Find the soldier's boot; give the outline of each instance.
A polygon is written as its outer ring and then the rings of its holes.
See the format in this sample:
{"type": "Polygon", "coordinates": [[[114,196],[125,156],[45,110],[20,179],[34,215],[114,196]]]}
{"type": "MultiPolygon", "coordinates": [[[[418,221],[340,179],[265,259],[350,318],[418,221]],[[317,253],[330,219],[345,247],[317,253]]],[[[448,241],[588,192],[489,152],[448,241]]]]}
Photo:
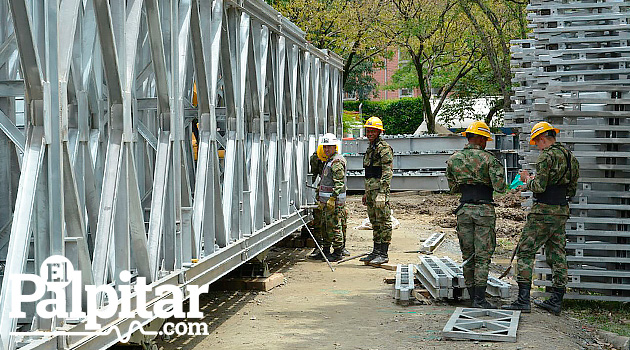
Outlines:
{"type": "Polygon", "coordinates": [[[496,306],[493,305],[487,301],[485,295],[486,287],[485,285],[483,286],[475,286],[474,289],[475,297],[471,306],[473,308],[492,309],[496,309],[496,306]]]}
{"type": "Polygon", "coordinates": [[[530,301],[529,293],[532,287],[530,283],[518,283],[518,295],[514,301],[510,304],[505,305],[501,306],[501,309],[506,310],[516,310],[520,311],[524,313],[528,313],[532,312],[532,307],[530,301]]]}
{"type": "Polygon", "coordinates": [[[561,311],[562,302],[565,292],[565,288],[552,287],[552,294],[548,300],[542,301],[535,300],[534,303],[536,306],[547,310],[555,315],[559,315],[561,311]]]}
{"type": "Polygon", "coordinates": [[[380,244],[374,243],[372,252],[371,252],[366,256],[363,257],[359,259],[359,261],[364,262],[369,262],[373,259],[375,258],[378,253],[380,246],[380,244]]]}
{"type": "Polygon", "coordinates": [[[331,254],[330,249],[332,248],[329,246],[326,247],[322,247],[322,250],[324,254],[319,258],[323,261],[325,261],[324,256],[325,255],[328,259],[331,254]]]}
{"type": "Polygon", "coordinates": [[[518,283],[518,295],[516,300],[510,304],[501,306],[501,308],[507,310],[517,310],[523,313],[531,313],[530,296],[531,283],[518,283]]]}
{"type": "Polygon", "coordinates": [[[469,294],[470,299],[471,303],[471,307],[474,302],[475,296],[475,290],[474,286],[469,286],[471,287],[466,287],[469,294]]]}
{"type": "Polygon", "coordinates": [[[329,261],[331,262],[335,262],[339,261],[343,259],[343,249],[341,248],[337,248],[328,256],[327,256],[329,261]]]}
{"type": "MultiPolygon", "coordinates": [[[[308,258],[313,259],[320,260],[322,259],[322,255],[320,249],[316,247],[308,257],[308,258]]],[[[316,242],[320,244],[321,247],[321,242],[316,242]]]]}
{"type": "Polygon", "coordinates": [[[381,244],[380,245],[380,249],[378,253],[379,253],[374,259],[370,261],[370,264],[376,264],[378,265],[389,262],[388,255],[388,250],[389,244],[387,243],[383,243],[381,244]]]}
{"type": "Polygon", "coordinates": [[[345,241],[344,244],[342,248],[342,255],[345,256],[349,256],[351,255],[349,251],[347,250],[345,246],[345,241]]]}

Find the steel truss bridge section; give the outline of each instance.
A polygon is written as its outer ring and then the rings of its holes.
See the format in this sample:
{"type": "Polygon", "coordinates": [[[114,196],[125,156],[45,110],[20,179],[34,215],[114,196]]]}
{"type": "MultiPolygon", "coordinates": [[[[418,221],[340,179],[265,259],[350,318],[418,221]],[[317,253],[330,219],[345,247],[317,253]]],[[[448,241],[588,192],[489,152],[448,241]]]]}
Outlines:
{"type": "MultiPolygon", "coordinates": [[[[630,108],[630,67],[627,63],[629,29],[627,25],[628,8],[615,1],[604,0],[599,2],[577,1],[572,2],[531,0],[528,10],[533,34],[529,39],[512,42],[512,63],[515,85],[512,108],[513,112],[506,114],[505,125],[520,128],[521,157],[524,168],[532,169],[539,154],[528,145],[530,128],[538,121],[548,121],[560,129],[559,140],[571,149],[580,162],[580,176],[577,193],[570,204],[571,214],[567,224],[567,254],[570,292],[564,297],[577,299],[630,301],[630,162],[630,120],[627,112],[630,108]]],[[[544,254],[538,254],[535,269],[539,278],[533,282],[540,286],[550,286],[552,273],[544,254]]]]}
{"type": "MultiPolygon", "coordinates": [[[[85,330],[85,320],[46,319],[36,315],[34,303],[24,303],[25,318],[10,318],[12,277],[17,274],[39,274],[42,262],[50,256],[65,255],[80,272],[83,285],[129,287],[119,272],[132,271],[132,282],[141,277],[152,287],[209,284],[300,227],[307,212],[302,208],[315,194],[306,185],[309,155],[315,150],[316,136],[329,131],[341,136],[342,61],[339,55],[312,47],[305,39],[305,33],[261,0],[138,0],[118,1],[96,0],[0,0],[0,261],[4,269],[0,301],[0,348],[54,349],[104,349],[118,341],[115,332],[99,336],[47,336],[32,338],[10,334],[24,331],[85,330]]],[[[111,318],[101,332],[116,324],[125,337],[133,320],[145,325],[152,319],[111,318]]],[[[33,293],[33,285],[24,282],[23,293],[33,293]]],[[[158,298],[168,298],[169,294],[149,297],[149,307],[158,298]]],[[[98,306],[107,307],[107,298],[99,298],[98,306]]]]}

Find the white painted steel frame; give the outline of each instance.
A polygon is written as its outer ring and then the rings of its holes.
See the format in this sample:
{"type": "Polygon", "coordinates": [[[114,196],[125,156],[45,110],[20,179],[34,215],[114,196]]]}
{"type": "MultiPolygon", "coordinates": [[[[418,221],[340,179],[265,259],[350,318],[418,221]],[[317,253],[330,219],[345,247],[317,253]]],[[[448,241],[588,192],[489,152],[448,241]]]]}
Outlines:
{"type": "MultiPolygon", "coordinates": [[[[341,133],[341,58],[333,53],[318,50],[306,42],[303,32],[262,1],[194,0],[140,0],[118,1],[96,0],[0,0],[0,250],[0,263],[5,263],[0,303],[0,346],[9,350],[25,344],[9,333],[18,330],[53,330],[70,325],[35,317],[33,304],[26,304],[27,319],[9,319],[9,276],[19,273],[38,273],[41,261],[54,254],[66,255],[82,273],[83,283],[123,285],[118,274],[126,269],[156,285],[163,284],[208,284],[263,251],[302,224],[291,203],[301,206],[313,200],[313,192],[305,186],[309,153],[314,151],[317,135],[324,132],[341,133]],[[192,119],[199,120],[198,159],[192,159],[192,119]],[[194,85],[199,105],[192,106],[194,85]]],[[[31,340],[25,348],[97,348],[104,348],[116,342],[116,335],[97,337],[31,340]]],[[[116,324],[126,331],[132,319],[110,320],[116,324]]],[[[70,327],[80,331],[82,323],[70,327]]]]}

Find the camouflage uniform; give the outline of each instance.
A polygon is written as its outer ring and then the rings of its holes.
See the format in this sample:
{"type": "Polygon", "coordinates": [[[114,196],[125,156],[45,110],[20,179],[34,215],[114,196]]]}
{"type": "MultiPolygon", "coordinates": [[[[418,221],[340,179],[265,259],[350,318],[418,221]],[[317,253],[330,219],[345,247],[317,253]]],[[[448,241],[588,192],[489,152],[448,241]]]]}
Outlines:
{"type": "Polygon", "coordinates": [[[368,216],[373,228],[373,239],[375,244],[390,244],[392,234],[391,213],[389,200],[391,179],[393,175],[393,152],[391,147],[380,137],[369,145],[363,159],[363,165],[366,169],[365,188],[366,201],[368,216]],[[380,208],[376,206],[376,198],[379,193],[385,194],[385,206],[380,208]],[[380,174],[378,174],[378,169],[373,178],[368,175],[369,167],[380,168],[380,174]]]}
{"type": "MultiPolygon", "coordinates": [[[[547,263],[551,266],[553,278],[553,286],[557,288],[565,288],[567,281],[567,264],[565,248],[566,242],[565,224],[569,216],[569,204],[557,205],[541,203],[539,198],[533,205],[529,214],[519,242],[517,254],[517,282],[530,285],[532,280],[532,271],[536,253],[544,243],[547,263]]],[[[566,185],[566,195],[570,197],[575,195],[577,187],[577,180],[579,176],[579,161],[561,144],[557,142],[541,152],[536,164],[536,176],[527,182],[527,189],[532,191],[537,197],[554,185],[566,185]],[[570,159],[571,165],[569,170],[567,159],[570,159]]]]}
{"type": "Polygon", "coordinates": [[[478,286],[486,286],[490,261],[496,246],[495,220],[496,220],[494,207],[492,203],[492,190],[502,193],[506,191],[507,187],[504,177],[504,168],[492,153],[483,150],[481,146],[471,144],[467,144],[462,151],[456,153],[448,159],[446,174],[451,192],[455,193],[462,192],[462,187],[466,185],[476,185],[481,184],[487,186],[490,195],[488,200],[475,200],[467,202],[462,196],[462,203],[456,212],[457,218],[457,231],[463,259],[468,260],[474,253],[474,258],[462,267],[467,287],[478,286]]]}
{"type": "Polygon", "coordinates": [[[347,214],[345,206],[346,194],[346,161],[344,157],[336,153],[329,158],[329,160],[324,164],[319,189],[319,202],[325,205],[329,198],[335,198],[335,207],[331,212],[326,206],[322,211],[322,222],[324,247],[328,247],[332,246],[335,251],[343,249],[343,225],[346,220],[347,214]]]}
{"type": "MultiPolygon", "coordinates": [[[[324,162],[319,159],[317,155],[317,151],[311,155],[309,162],[310,164],[310,173],[313,174],[313,183],[315,183],[316,177],[321,175],[324,166],[324,162]]],[[[313,211],[313,228],[314,226],[313,234],[318,243],[322,243],[321,211],[317,207],[313,211]]],[[[315,197],[318,201],[319,195],[319,186],[317,186],[315,193],[315,197]]]]}

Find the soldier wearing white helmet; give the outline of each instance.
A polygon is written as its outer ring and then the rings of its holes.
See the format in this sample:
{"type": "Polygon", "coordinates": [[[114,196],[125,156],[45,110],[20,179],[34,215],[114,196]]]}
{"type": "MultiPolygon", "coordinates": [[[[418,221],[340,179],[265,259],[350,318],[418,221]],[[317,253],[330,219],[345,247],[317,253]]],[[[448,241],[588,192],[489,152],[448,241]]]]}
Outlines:
{"type": "Polygon", "coordinates": [[[343,229],[347,214],[345,206],[346,194],[346,161],[344,157],[337,152],[338,140],[334,134],[328,133],[321,138],[320,143],[323,147],[324,152],[327,158],[321,175],[321,179],[319,187],[319,206],[322,213],[322,218],[321,222],[322,226],[323,245],[324,251],[330,261],[338,261],[342,259],[344,246],[343,229]],[[334,251],[330,253],[331,245],[334,251]]]}

